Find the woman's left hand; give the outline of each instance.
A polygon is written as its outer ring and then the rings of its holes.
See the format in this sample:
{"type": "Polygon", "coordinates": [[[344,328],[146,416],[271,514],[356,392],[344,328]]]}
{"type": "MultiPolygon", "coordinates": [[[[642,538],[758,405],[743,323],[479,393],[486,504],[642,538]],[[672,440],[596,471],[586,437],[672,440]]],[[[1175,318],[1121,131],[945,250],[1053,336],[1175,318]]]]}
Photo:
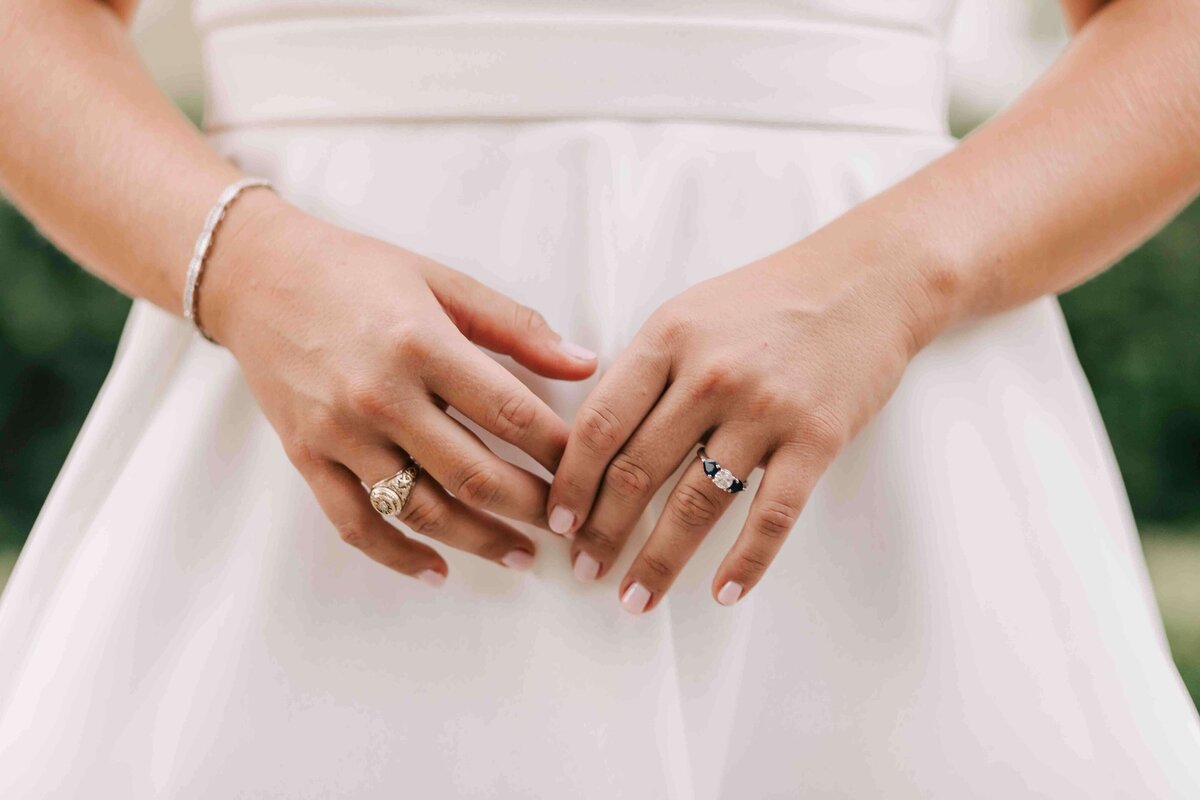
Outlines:
{"type": "Polygon", "coordinates": [[[743,527],[713,578],[712,593],[717,602],[730,606],[756,586],[793,527],[813,487],[833,458],[891,395],[911,357],[934,335],[941,289],[920,277],[922,270],[895,261],[895,253],[863,253],[871,247],[824,246],[814,237],[688,289],[659,308],[608,370],[580,409],[549,493],[549,523],[553,531],[573,538],[573,572],[580,580],[595,580],[611,568],[649,500],[685,458],[692,462],[670,494],[660,519],[619,585],[619,597],[626,610],[638,614],[658,604],[696,548],[736,497],[708,477],[696,456],[697,442],[704,442],[707,454],[742,480],[758,465],[766,466],[743,527]]]}

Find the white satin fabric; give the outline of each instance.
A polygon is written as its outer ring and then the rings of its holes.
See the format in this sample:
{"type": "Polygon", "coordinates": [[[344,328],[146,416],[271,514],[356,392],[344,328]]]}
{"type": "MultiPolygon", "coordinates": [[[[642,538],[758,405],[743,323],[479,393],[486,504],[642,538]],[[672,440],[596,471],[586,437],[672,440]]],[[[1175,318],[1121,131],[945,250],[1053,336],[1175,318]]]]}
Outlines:
{"type": "MultiPolygon", "coordinates": [[[[390,573],[340,542],[257,408],[230,354],[199,339],[180,319],[136,302],[109,378],[46,504],[0,604],[0,796],[7,798],[625,798],[711,800],[739,797],[1176,798],[1200,796],[1200,726],[1170,660],[1118,471],[1054,298],[946,332],[915,359],[891,401],[828,470],[773,569],[752,595],[731,610],[713,603],[708,583],[747,506],[735,503],[659,608],[637,619],[619,610],[615,585],[662,504],[659,496],[612,575],[593,586],[572,579],[562,541],[541,532],[534,572],[519,575],[446,549],[451,578],[440,591],[390,573]]],[[[541,310],[555,328],[611,361],[654,308],[684,288],[788,244],[954,146],[945,131],[941,38],[950,9],[946,0],[631,2],[342,2],[203,0],[197,9],[208,58],[212,142],[312,212],[440,259],[541,310]]],[[[502,359],[568,420],[592,385],[547,382],[502,359]]],[[[480,432],[503,455],[535,469],[529,459],[480,432]]]]}

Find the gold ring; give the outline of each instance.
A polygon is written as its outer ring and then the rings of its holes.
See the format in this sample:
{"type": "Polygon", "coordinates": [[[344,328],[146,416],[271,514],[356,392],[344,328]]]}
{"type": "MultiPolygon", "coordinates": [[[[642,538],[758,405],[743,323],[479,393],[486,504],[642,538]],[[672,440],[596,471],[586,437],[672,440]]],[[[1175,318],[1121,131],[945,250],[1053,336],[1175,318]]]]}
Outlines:
{"type": "Polygon", "coordinates": [[[408,466],[391,476],[374,484],[370,490],[370,502],[377,512],[384,516],[398,515],[403,509],[409,497],[421,468],[417,462],[412,461],[408,466]]]}

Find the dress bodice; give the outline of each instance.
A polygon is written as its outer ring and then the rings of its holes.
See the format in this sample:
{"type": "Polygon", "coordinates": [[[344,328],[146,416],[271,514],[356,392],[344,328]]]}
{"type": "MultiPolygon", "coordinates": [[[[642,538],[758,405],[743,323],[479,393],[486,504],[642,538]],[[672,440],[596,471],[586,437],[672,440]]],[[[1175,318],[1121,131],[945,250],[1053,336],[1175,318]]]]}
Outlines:
{"type": "Polygon", "coordinates": [[[941,36],[946,32],[956,0],[339,0],[334,13],[328,0],[196,0],[194,15],[200,29],[254,19],[318,16],[411,15],[477,15],[528,14],[669,16],[694,18],[783,19],[821,20],[914,29],[941,36]]]}

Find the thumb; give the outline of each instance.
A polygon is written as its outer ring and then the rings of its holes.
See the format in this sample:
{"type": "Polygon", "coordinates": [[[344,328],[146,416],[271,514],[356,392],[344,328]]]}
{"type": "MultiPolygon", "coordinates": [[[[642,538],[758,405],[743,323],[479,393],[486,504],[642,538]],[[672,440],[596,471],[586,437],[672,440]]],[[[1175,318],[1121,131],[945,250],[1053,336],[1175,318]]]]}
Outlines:
{"type": "Polygon", "coordinates": [[[597,367],[596,354],[581,346],[565,340],[551,328],[540,313],[464,274],[443,267],[426,273],[428,283],[438,300],[464,336],[484,348],[513,357],[518,363],[543,376],[560,379],[581,380],[591,375],[597,367]]]}

